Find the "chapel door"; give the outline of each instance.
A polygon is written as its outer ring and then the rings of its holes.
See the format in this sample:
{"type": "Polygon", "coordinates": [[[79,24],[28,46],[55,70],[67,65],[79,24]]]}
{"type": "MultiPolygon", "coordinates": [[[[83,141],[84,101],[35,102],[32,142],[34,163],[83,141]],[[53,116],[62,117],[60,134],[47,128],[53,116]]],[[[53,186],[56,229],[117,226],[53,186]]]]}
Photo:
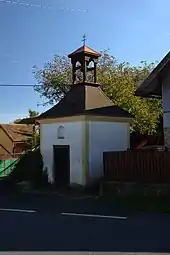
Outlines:
{"type": "Polygon", "coordinates": [[[69,185],[70,179],[70,150],[69,145],[54,145],[53,148],[54,154],[53,152],[54,158],[54,178],[55,182],[58,186],[69,185]]]}

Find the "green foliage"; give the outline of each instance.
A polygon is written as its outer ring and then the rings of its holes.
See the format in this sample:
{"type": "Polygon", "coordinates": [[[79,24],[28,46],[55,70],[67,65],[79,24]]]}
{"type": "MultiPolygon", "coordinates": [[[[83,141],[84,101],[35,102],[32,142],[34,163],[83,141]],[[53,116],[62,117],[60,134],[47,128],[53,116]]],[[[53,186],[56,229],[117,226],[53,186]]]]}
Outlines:
{"type": "Polygon", "coordinates": [[[26,181],[31,183],[34,187],[48,185],[48,177],[47,172],[43,170],[43,163],[41,154],[39,149],[38,149],[34,151],[29,151],[21,157],[17,164],[15,165],[14,169],[10,175],[9,174],[9,179],[15,183],[20,182],[26,181]]]}
{"type": "MultiPolygon", "coordinates": [[[[37,112],[31,109],[28,109],[28,117],[26,118],[35,117],[39,115],[39,112],[37,112]]],[[[22,119],[20,118],[17,119],[12,122],[15,124],[19,123],[22,119]]]]}
{"type": "Polygon", "coordinates": [[[52,104],[57,101],[58,101],[63,98],[64,94],[69,91],[69,86],[71,83],[71,76],[72,78],[70,60],[66,57],[64,56],[62,57],[58,55],[55,55],[52,61],[45,64],[44,68],[43,69],[39,69],[35,66],[34,65],[33,72],[38,82],[38,84],[43,84],[43,86],[35,86],[35,90],[40,93],[40,95],[46,99],[48,103],[52,104]]]}
{"type": "MultiPolygon", "coordinates": [[[[134,116],[134,120],[130,130],[135,131],[139,131],[144,134],[152,134],[156,132],[160,117],[162,114],[162,104],[161,100],[157,99],[148,99],[137,97],[134,94],[136,89],[140,84],[144,80],[154,67],[155,63],[148,64],[148,63],[142,60],[140,66],[136,67],[124,62],[120,63],[113,56],[109,55],[107,51],[104,51],[99,61],[97,74],[98,78],[98,82],[101,84],[101,88],[112,101],[116,105],[126,110],[134,116]]],[[[45,104],[52,104],[57,102],[63,98],[63,97],[68,91],[72,82],[71,68],[70,59],[56,55],[51,62],[48,62],[41,70],[34,66],[34,75],[38,82],[38,84],[42,84],[44,86],[35,86],[35,90],[46,100],[45,104]]]]}
{"type": "Polygon", "coordinates": [[[13,123],[16,124],[20,122],[22,120],[20,118],[15,120],[14,119],[13,123]]]}
{"type": "MultiPolygon", "coordinates": [[[[31,137],[29,137],[31,138],[27,140],[27,149],[31,149],[40,144],[40,134],[35,132],[36,133],[33,133],[31,137]]],[[[35,117],[39,115],[39,112],[37,112],[33,110],[29,109],[28,111],[29,113],[29,117],[35,117]]]]}
{"type": "Polygon", "coordinates": [[[29,117],[35,117],[39,115],[39,112],[37,112],[33,110],[29,109],[28,111],[29,113],[29,117]]]}
{"type": "Polygon", "coordinates": [[[34,134],[32,134],[32,135],[26,142],[26,149],[32,149],[40,144],[40,134],[38,133],[34,134]]]}
{"type": "MultiPolygon", "coordinates": [[[[33,133],[31,137],[26,141],[26,149],[31,149],[40,144],[40,137],[39,133],[35,133],[35,134],[33,133]]],[[[39,115],[39,112],[37,112],[33,110],[29,109],[28,112],[28,118],[35,117],[39,115]]],[[[16,124],[20,122],[21,120],[22,119],[17,119],[13,122],[16,124]]]]}

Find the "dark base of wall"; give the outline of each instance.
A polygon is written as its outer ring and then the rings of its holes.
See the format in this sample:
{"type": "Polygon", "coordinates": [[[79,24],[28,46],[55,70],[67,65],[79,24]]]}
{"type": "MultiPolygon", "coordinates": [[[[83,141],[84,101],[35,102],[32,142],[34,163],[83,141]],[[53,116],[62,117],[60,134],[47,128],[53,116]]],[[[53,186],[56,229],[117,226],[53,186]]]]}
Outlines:
{"type": "Polygon", "coordinates": [[[101,195],[110,194],[108,195],[126,196],[170,196],[170,184],[157,184],[137,183],[130,183],[112,182],[106,182],[101,184],[100,193],[101,195]]]}

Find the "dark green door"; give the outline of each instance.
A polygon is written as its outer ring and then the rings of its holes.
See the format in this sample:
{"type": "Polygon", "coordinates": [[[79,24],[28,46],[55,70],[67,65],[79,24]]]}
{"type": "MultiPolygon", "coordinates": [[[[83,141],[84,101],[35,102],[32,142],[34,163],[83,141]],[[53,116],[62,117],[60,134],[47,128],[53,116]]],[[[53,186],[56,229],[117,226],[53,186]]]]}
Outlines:
{"type": "Polygon", "coordinates": [[[67,185],[65,186],[69,185],[70,177],[70,149],[68,145],[56,145],[53,147],[54,155],[54,179],[56,184],[60,186],[67,185]]]}

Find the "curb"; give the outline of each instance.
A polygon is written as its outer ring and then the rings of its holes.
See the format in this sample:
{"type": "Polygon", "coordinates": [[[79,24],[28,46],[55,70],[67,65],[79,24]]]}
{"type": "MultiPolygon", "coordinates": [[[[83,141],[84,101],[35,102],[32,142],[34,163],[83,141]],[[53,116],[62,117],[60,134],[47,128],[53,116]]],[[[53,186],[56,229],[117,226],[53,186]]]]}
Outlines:
{"type": "Polygon", "coordinates": [[[101,196],[94,196],[90,195],[86,196],[68,196],[67,194],[56,192],[49,192],[34,190],[28,191],[24,190],[23,192],[22,190],[22,193],[26,193],[29,194],[29,193],[33,194],[42,195],[55,196],[67,198],[75,200],[81,199],[80,200],[84,199],[88,199],[92,198],[97,199],[101,196]]]}

